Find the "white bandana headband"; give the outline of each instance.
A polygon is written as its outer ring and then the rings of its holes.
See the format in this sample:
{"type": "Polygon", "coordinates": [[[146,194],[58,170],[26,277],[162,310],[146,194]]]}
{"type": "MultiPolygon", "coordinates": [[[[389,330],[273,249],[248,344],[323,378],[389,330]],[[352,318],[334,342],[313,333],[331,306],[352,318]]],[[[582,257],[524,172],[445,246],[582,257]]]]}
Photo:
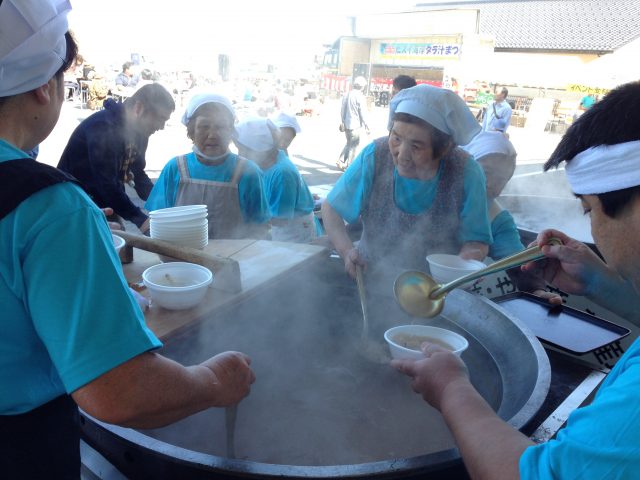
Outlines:
{"type": "Polygon", "coordinates": [[[68,0],[4,0],[0,5],[0,97],[6,97],[30,91],[47,83],[63,65],[66,54],[66,41],[64,36],[68,29],[67,13],[72,9],[68,0]]]}
{"type": "Polygon", "coordinates": [[[590,148],[580,153],[567,163],[565,169],[568,180],[574,193],[580,195],[595,195],[624,189],[640,185],[640,140],[613,145],[603,145],[590,148]]]}
{"type": "Polygon", "coordinates": [[[210,103],[216,103],[225,107],[233,117],[234,121],[237,119],[234,107],[229,99],[222,95],[214,93],[200,93],[191,97],[186,108],[181,120],[184,125],[187,125],[193,115],[200,106],[210,103]]]}
{"type": "Polygon", "coordinates": [[[241,145],[257,152],[267,152],[277,147],[277,140],[276,140],[278,128],[272,120],[265,118],[248,118],[237,125],[237,131],[238,133],[237,142],[241,145]]]}
{"type": "Polygon", "coordinates": [[[421,84],[410,88],[404,89],[394,96],[389,105],[389,115],[388,130],[392,130],[394,113],[406,113],[419,118],[452,137],[453,142],[457,145],[467,145],[471,140],[481,129],[477,121],[463,100],[456,94],[450,90],[425,84],[421,84]]]}

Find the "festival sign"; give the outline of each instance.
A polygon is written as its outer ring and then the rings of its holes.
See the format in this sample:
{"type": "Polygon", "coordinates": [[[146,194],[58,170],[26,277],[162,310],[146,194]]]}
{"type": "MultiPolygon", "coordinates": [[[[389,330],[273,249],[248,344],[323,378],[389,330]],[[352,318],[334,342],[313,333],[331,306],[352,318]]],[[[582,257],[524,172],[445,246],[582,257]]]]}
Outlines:
{"type": "Polygon", "coordinates": [[[457,44],[433,43],[409,43],[381,42],[379,45],[379,57],[386,60],[427,60],[440,59],[438,60],[449,59],[454,60],[458,58],[461,52],[461,45],[457,44]]]}
{"type": "Polygon", "coordinates": [[[605,95],[609,93],[610,89],[579,84],[569,84],[565,89],[570,92],[575,92],[587,95],[605,95]]]}

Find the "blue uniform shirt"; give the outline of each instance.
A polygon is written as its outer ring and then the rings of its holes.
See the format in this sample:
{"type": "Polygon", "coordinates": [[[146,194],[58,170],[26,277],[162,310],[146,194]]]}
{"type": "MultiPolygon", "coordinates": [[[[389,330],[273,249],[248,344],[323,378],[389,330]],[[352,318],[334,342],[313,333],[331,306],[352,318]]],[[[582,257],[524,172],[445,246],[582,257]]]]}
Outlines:
{"type": "MultiPolygon", "coordinates": [[[[160,346],[160,342],[145,325],[143,314],[128,288],[104,215],[78,186],[70,183],[62,183],[43,189],[25,200],[12,212],[0,221],[0,333],[0,383],[2,390],[0,397],[0,414],[17,414],[29,411],[65,393],[71,393],[101,375],[141,353],[160,346]]],[[[25,153],[0,139],[0,162],[27,157],[25,153]]]]}
{"type": "Polygon", "coordinates": [[[545,443],[527,448],[523,453],[519,462],[520,479],[637,479],[640,471],[640,341],[636,340],[620,359],[601,385],[593,402],[587,406],[576,410],[569,417],[567,424],[558,434],[556,438],[545,443]]]}
{"type": "MultiPolygon", "coordinates": [[[[354,223],[367,205],[372,190],[375,170],[375,144],[371,143],[362,150],[338,181],[327,197],[327,201],[347,222],[354,223]]],[[[485,177],[481,167],[474,161],[470,160],[465,163],[463,180],[464,198],[460,215],[461,225],[460,238],[461,242],[476,241],[488,244],[492,243],[491,231],[487,213],[485,177]]],[[[434,200],[441,175],[442,164],[434,179],[426,180],[411,179],[400,176],[394,168],[394,201],[397,207],[408,214],[418,214],[430,208],[434,200]]]]}
{"type": "Polygon", "coordinates": [[[491,224],[493,243],[490,247],[488,256],[495,260],[501,259],[507,256],[521,251],[525,248],[521,241],[518,230],[512,215],[506,210],[502,210],[493,220],[491,224]]]}
{"type": "MultiPolygon", "coordinates": [[[[258,166],[252,161],[247,161],[243,172],[239,180],[238,189],[240,208],[244,221],[248,223],[264,223],[270,219],[269,205],[266,196],[261,172],[258,166]]],[[[145,208],[150,211],[175,206],[180,179],[177,157],[173,157],[164,167],[145,204],[145,208]]],[[[190,176],[195,179],[224,182],[231,181],[238,159],[236,154],[230,153],[221,165],[206,165],[198,161],[194,153],[190,153],[185,156],[190,176]]]]}
{"type": "Polygon", "coordinates": [[[314,201],[307,185],[294,164],[293,164],[284,151],[279,150],[275,164],[263,171],[263,175],[266,194],[268,199],[271,215],[276,218],[287,219],[308,214],[312,212],[314,207],[314,201]]]}

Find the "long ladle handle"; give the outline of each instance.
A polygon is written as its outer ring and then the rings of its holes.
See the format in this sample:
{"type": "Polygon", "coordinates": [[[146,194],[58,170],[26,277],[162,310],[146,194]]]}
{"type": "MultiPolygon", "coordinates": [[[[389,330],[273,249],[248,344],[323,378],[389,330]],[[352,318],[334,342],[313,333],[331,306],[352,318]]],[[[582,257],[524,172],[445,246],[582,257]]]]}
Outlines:
{"type": "MultiPolygon", "coordinates": [[[[545,256],[541,251],[541,246],[535,245],[513,255],[501,259],[484,268],[471,273],[439,287],[430,294],[430,298],[437,298],[442,296],[461,285],[487,275],[519,266],[525,263],[540,259],[545,256]]],[[[547,245],[561,245],[563,241],[554,237],[547,242],[547,245]]]]}
{"type": "Polygon", "coordinates": [[[356,265],[356,281],[360,300],[363,318],[363,326],[362,337],[364,340],[368,339],[368,313],[364,281],[362,270],[362,268],[360,265],[356,265]]]}
{"type": "Polygon", "coordinates": [[[236,459],[235,446],[235,435],[237,412],[238,405],[234,405],[225,408],[225,415],[226,437],[226,448],[227,458],[236,459]]]}

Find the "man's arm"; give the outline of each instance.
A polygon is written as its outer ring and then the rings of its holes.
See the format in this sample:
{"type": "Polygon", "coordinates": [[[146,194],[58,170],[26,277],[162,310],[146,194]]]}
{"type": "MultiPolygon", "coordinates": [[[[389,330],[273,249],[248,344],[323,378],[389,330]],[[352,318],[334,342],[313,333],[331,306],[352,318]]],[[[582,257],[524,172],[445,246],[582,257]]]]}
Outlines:
{"type": "Polygon", "coordinates": [[[445,349],[425,342],[421,348],[426,358],[418,361],[408,360],[394,360],[391,365],[413,379],[411,386],[418,393],[430,404],[441,412],[455,439],[470,477],[476,480],[511,480],[519,478],[519,458],[527,447],[535,445],[529,439],[500,419],[469,382],[467,370],[461,359],[445,349]]]}
{"type": "Polygon", "coordinates": [[[570,294],[582,295],[614,313],[635,323],[640,324],[640,297],[631,283],[623,278],[599,258],[589,247],[559,231],[550,229],[541,232],[535,243],[542,246],[541,250],[546,256],[546,262],[532,262],[520,267],[525,271],[541,277],[548,283],[570,294]],[[547,245],[551,237],[559,238],[564,245],[547,245]]]}
{"type": "Polygon", "coordinates": [[[127,427],[140,428],[154,428],[163,426],[210,407],[222,407],[236,404],[249,393],[251,383],[256,379],[250,367],[250,358],[238,352],[224,352],[196,366],[185,367],[158,354],[146,353],[139,355],[113,369],[72,393],[73,399],[84,411],[102,421],[127,427]]]}
{"type": "Polygon", "coordinates": [[[98,193],[103,205],[99,206],[113,208],[115,213],[134,223],[139,227],[147,220],[146,214],[131,201],[125,191],[120,167],[122,163],[122,145],[121,135],[113,128],[94,128],[87,132],[87,153],[93,181],[93,187],[98,193]]]}
{"type": "Polygon", "coordinates": [[[147,200],[153,187],[153,183],[145,171],[146,161],[142,155],[136,159],[131,166],[131,171],[134,175],[135,189],[139,197],[143,200],[147,200]]]}
{"type": "Polygon", "coordinates": [[[504,120],[505,124],[503,132],[506,132],[510,125],[510,123],[512,115],[512,110],[510,106],[507,107],[504,117],[504,120]]]}

